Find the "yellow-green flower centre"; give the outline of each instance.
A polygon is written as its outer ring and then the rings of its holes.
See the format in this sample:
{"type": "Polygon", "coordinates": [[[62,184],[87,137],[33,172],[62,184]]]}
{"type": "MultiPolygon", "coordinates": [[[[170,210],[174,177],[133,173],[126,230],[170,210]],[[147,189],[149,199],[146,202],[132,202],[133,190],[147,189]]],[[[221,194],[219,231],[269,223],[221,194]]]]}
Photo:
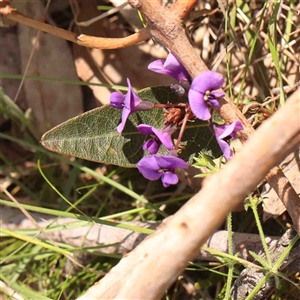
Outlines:
{"type": "Polygon", "coordinates": [[[204,95],[204,100],[207,101],[209,100],[209,95],[212,93],[208,90],[207,90],[204,95]]]}

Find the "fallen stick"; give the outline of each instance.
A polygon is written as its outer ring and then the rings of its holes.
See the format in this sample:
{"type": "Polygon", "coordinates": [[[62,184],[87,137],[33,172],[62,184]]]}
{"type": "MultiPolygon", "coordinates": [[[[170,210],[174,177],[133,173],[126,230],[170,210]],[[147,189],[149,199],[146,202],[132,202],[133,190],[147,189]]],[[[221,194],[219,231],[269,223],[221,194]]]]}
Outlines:
{"type": "MultiPolygon", "coordinates": [[[[299,147],[300,141],[300,130],[299,115],[300,107],[299,94],[300,90],[297,90],[298,96],[292,98],[270,118],[264,122],[245,144],[242,150],[233,157],[219,172],[207,177],[204,181],[203,188],[193,197],[173,216],[167,219],[153,234],[148,237],[136,248],[121,260],[107,275],[88,290],[79,300],[88,299],[160,299],[163,294],[184,270],[189,261],[193,260],[201,247],[207,239],[224,221],[227,215],[231,211],[243,201],[246,194],[252,191],[274,165],[278,164],[290,153],[299,147]]],[[[296,224],[299,228],[300,224],[296,224]]]]}

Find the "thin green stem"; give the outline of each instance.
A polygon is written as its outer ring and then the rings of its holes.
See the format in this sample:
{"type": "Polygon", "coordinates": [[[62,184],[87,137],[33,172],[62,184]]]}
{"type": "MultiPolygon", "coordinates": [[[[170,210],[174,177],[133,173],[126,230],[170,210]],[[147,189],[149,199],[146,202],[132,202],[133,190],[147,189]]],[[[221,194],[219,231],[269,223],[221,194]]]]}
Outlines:
{"type": "Polygon", "coordinates": [[[249,197],[250,203],[250,205],[252,209],[256,223],[259,233],[262,243],[263,248],[266,256],[269,267],[272,268],[272,264],[271,257],[269,251],[269,249],[266,242],[265,237],[263,230],[262,225],[260,221],[257,209],[259,202],[250,195],[249,197]]]}

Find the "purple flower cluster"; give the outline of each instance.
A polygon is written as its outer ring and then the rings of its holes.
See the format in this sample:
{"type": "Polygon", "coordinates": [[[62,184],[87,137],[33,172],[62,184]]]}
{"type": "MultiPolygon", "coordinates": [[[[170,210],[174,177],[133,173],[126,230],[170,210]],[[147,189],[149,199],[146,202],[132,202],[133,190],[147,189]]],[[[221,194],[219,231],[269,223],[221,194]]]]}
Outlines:
{"type": "Polygon", "coordinates": [[[188,73],[172,53],[169,53],[169,54],[166,60],[162,60],[160,59],[153,62],[148,65],[148,69],[157,73],[168,75],[172,77],[179,82],[188,81],[189,76],[188,73]]]}
{"type": "Polygon", "coordinates": [[[240,121],[236,121],[228,125],[222,125],[214,124],[214,122],[212,126],[215,134],[216,139],[223,153],[225,158],[228,160],[232,157],[232,151],[227,141],[231,138],[235,137],[237,132],[241,130],[243,130],[243,126],[241,122],[240,121]]]}
{"type": "Polygon", "coordinates": [[[150,154],[156,154],[158,151],[161,144],[168,150],[172,150],[173,148],[173,142],[171,136],[173,132],[172,128],[170,127],[166,127],[162,130],[161,131],[151,126],[144,124],[140,124],[137,128],[139,132],[145,135],[151,135],[152,137],[151,139],[147,140],[143,146],[143,150],[148,150],[150,154]]]}
{"type": "MultiPolygon", "coordinates": [[[[206,121],[212,119],[211,111],[211,107],[220,108],[218,98],[224,97],[224,93],[216,90],[220,90],[224,82],[224,80],[221,74],[209,70],[201,73],[193,80],[189,89],[188,94],[189,104],[192,111],[196,118],[206,121]]],[[[188,74],[184,68],[174,56],[171,52],[165,61],[159,60],[152,62],[148,67],[149,69],[158,73],[168,75],[181,82],[188,79],[188,74]]],[[[228,125],[221,125],[213,124],[212,128],[215,134],[216,139],[226,159],[229,160],[232,156],[232,151],[228,143],[229,139],[236,136],[236,132],[243,129],[242,123],[240,121],[236,121],[228,125]]]]}
{"type": "Polygon", "coordinates": [[[217,99],[224,96],[225,93],[214,91],[221,88],[223,84],[223,77],[218,73],[211,71],[204,71],[197,76],[193,81],[190,89],[188,95],[190,107],[194,114],[198,119],[205,120],[209,120],[211,117],[210,106],[219,107],[219,103],[217,99]]]}
{"type": "MultiPolygon", "coordinates": [[[[219,107],[218,98],[223,97],[225,93],[218,91],[223,85],[223,77],[218,73],[211,71],[205,71],[201,73],[194,79],[190,86],[188,73],[175,56],[170,53],[166,60],[156,60],[147,67],[151,70],[158,73],[170,76],[177,80],[180,83],[173,85],[174,90],[180,90],[180,95],[188,91],[189,104],[192,111],[196,118],[203,120],[211,120],[211,107],[219,107]]],[[[147,150],[151,155],[143,157],[137,164],[137,168],[144,177],[150,180],[157,180],[161,178],[164,188],[178,183],[178,177],[175,172],[175,168],[188,168],[188,164],[184,161],[176,156],[176,151],[173,150],[174,145],[172,139],[173,127],[167,126],[160,130],[146,124],[139,124],[136,130],[145,135],[152,137],[146,141],[143,146],[143,150],[147,150]],[[161,145],[169,151],[167,155],[157,155],[161,145]]],[[[128,91],[126,95],[121,94],[117,92],[112,93],[110,99],[110,104],[113,108],[122,109],[122,120],[116,129],[120,134],[122,133],[129,115],[137,111],[153,109],[154,104],[150,102],[141,100],[134,91],[130,83],[129,79],[127,79],[128,87],[128,91]]],[[[236,135],[236,132],[243,129],[241,122],[237,121],[227,125],[218,125],[212,123],[211,127],[215,134],[218,143],[226,159],[229,160],[233,154],[227,141],[236,135]]]]}
{"type": "MultiPolygon", "coordinates": [[[[179,179],[175,172],[175,168],[188,168],[188,164],[178,157],[171,155],[174,144],[172,140],[173,127],[167,126],[161,130],[159,130],[147,124],[139,124],[137,130],[142,134],[151,136],[151,138],[144,143],[143,150],[147,150],[151,155],[141,159],[137,165],[138,169],[144,177],[150,180],[156,180],[161,178],[164,187],[167,187],[173,184],[177,184],[179,179]],[[162,144],[169,152],[169,155],[164,156],[156,154],[162,144]]],[[[120,134],[122,133],[129,115],[137,111],[145,110],[149,110],[153,108],[154,104],[150,102],[141,100],[134,91],[130,83],[130,79],[127,79],[128,87],[128,91],[125,96],[118,92],[111,93],[110,104],[113,108],[122,109],[122,122],[118,125],[117,130],[120,134]]]]}
{"type": "Polygon", "coordinates": [[[120,133],[122,133],[129,115],[137,111],[148,110],[153,108],[154,104],[148,101],[143,101],[137,96],[132,87],[129,79],[127,79],[128,88],[128,92],[125,96],[122,94],[118,92],[114,92],[111,94],[110,101],[110,105],[115,108],[120,109],[122,109],[122,122],[118,125],[117,130],[120,133]]]}
{"type": "Polygon", "coordinates": [[[147,156],[142,158],[137,165],[137,167],[140,172],[146,179],[153,180],[157,180],[161,177],[164,188],[178,183],[178,177],[175,172],[175,168],[181,168],[188,169],[188,164],[180,158],[174,156],[168,155],[166,156],[153,155],[147,156]]]}

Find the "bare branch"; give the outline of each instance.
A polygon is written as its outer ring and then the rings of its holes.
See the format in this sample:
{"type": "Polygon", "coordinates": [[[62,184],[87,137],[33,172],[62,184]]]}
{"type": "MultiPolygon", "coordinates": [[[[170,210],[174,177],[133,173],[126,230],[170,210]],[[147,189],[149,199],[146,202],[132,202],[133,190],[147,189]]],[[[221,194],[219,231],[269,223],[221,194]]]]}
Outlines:
{"type": "Polygon", "coordinates": [[[147,28],[144,28],[138,32],[127,37],[123,38],[105,38],[97,37],[81,34],[79,35],[75,33],[32,19],[27,17],[15,10],[12,9],[8,11],[0,10],[0,14],[6,15],[4,16],[9,19],[28,26],[48,33],[66,40],[70,41],[79,45],[92,48],[105,49],[115,49],[122,48],[134,45],[143,41],[150,38],[149,32],[147,28]]]}

